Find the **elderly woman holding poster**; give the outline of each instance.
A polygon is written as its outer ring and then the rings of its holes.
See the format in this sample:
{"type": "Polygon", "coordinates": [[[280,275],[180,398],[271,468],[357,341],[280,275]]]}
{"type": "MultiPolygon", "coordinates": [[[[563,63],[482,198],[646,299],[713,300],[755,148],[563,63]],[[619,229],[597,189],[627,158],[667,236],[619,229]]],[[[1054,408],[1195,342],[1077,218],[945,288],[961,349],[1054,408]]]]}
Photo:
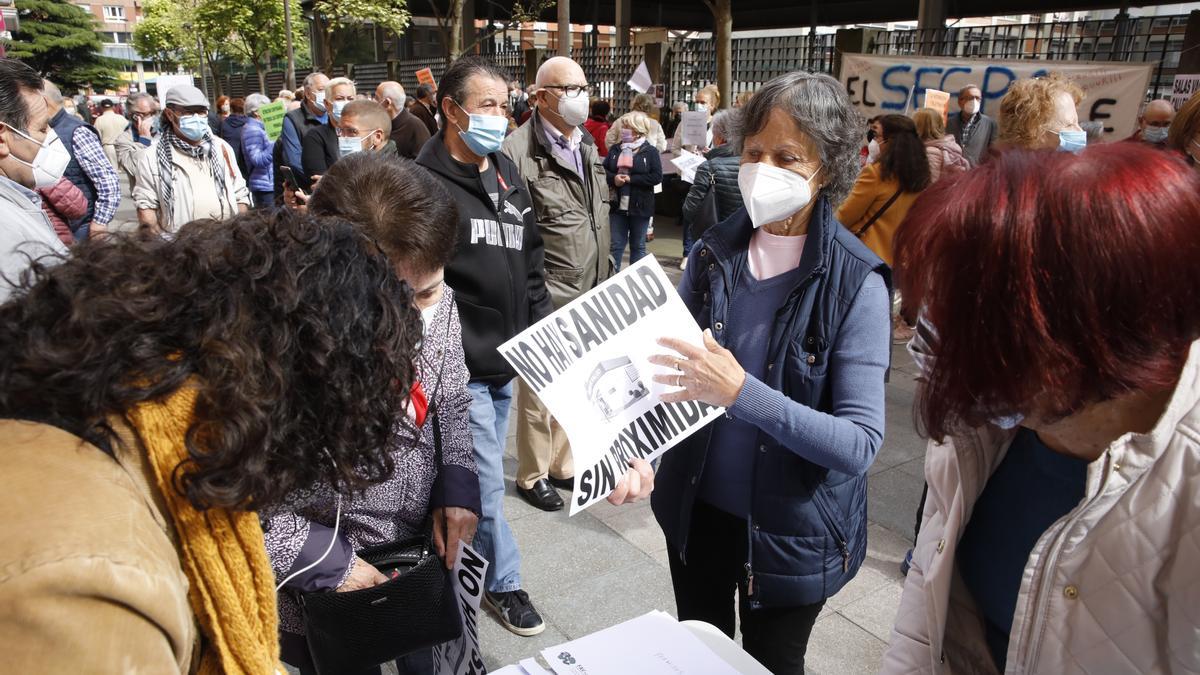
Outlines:
{"type": "Polygon", "coordinates": [[[733,592],[737,588],[744,648],[774,673],[803,673],[807,640],[824,602],[854,577],[866,554],[866,474],[883,438],[885,373],[889,362],[889,271],[882,261],[835,220],[832,207],[846,196],[857,174],[862,120],[835,79],[799,71],[776,78],[759,90],[745,108],[739,181],[746,207],[706,233],[692,252],[679,293],[705,332],[703,349],[671,338],[660,343],[674,353],[652,357],[653,363],[673,369],[655,380],[679,388],[663,400],[696,400],[726,407],[728,414],[664,455],[652,497],[653,510],[666,536],[679,618],[705,620],[733,637],[735,624],[733,592]]]}

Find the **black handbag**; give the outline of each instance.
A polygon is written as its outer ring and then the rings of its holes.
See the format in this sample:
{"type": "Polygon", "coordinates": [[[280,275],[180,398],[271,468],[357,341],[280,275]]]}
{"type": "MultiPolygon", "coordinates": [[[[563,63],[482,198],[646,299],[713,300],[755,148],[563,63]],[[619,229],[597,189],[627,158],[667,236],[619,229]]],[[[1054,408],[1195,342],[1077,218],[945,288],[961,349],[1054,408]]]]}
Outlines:
{"type": "Polygon", "coordinates": [[[705,231],[719,223],[719,213],[714,173],[709,174],[709,189],[700,205],[696,216],[689,226],[692,239],[699,240],[705,231]]]}
{"type": "MultiPolygon", "coordinates": [[[[341,593],[330,591],[300,594],[309,651],[318,673],[334,675],[364,671],[409,653],[462,637],[462,623],[449,571],[436,553],[427,535],[366,548],[356,554],[391,578],[388,582],[369,588],[341,593]]],[[[442,444],[440,425],[436,410],[431,409],[437,467],[441,467],[442,444]]]]}

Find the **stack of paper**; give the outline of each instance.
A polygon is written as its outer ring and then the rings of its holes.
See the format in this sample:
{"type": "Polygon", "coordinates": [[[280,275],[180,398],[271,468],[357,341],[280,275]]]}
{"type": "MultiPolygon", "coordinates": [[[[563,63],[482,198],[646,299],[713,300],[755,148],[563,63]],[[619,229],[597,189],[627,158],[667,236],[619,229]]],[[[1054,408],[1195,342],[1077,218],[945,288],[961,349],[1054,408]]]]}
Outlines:
{"type": "MultiPolygon", "coordinates": [[[[645,615],[572,641],[542,651],[542,656],[556,675],[625,675],[633,673],[640,675],[738,675],[738,671],[729,665],[672,616],[660,611],[654,611],[645,615]]],[[[515,675],[548,675],[539,666],[538,670],[515,671],[515,675]]]]}

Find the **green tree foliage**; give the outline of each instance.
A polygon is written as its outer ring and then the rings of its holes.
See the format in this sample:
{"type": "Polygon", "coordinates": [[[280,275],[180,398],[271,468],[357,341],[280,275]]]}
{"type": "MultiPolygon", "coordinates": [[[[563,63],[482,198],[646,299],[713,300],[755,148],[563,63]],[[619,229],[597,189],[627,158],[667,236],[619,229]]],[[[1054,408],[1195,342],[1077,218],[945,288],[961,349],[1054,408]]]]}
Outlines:
{"type": "Polygon", "coordinates": [[[406,0],[313,0],[313,10],[318,20],[317,25],[321,44],[322,70],[330,72],[348,35],[369,23],[400,36],[409,25],[411,16],[408,10],[406,0]]]}
{"type": "Polygon", "coordinates": [[[96,31],[96,21],[88,11],[63,0],[19,0],[17,6],[21,29],[15,33],[7,49],[8,56],[21,60],[69,92],[90,85],[99,91],[116,88],[118,81],[119,61],[102,55],[102,43],[96,31]]]}
{"type": "MultiPolygon", "coordinates": [[[[284,53],[285,43],[283,0],[257,0],[253,2],[230,2],[226,0],[204,0],[198,3],[195,14],[196,22],[205,34],[222,36],[221,41],[228,56],[234,60],[252,65],[258,75],[260,91],[266,89],[265,79],[272,54],[279,55],[284,53]]],[[[300,11],[294,11],[292,18],[292,28],[295,51],[305,51],[306,42],[303,37],[307,31],[300,11]]]]}

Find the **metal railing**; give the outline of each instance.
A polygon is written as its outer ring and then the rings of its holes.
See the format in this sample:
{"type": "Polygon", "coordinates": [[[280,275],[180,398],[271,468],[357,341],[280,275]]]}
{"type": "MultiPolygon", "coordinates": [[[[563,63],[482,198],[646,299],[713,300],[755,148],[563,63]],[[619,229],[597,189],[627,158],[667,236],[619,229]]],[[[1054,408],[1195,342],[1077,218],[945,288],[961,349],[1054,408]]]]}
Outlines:
{"type": "Polygon", "coordinates": [[[1157,62],[1148,93],[1153,99],[1170,91],[1186,31],[1188,15],[1154,17],[978,26],[954,26],[942,29],[925,29],[881,31],[868,46],[869,53],[896,55],[926,55],[968,58],[999,58],[1074,61],[1157,62]]]}
{"type": "MultiPolygon", "coordinates": [[[[746,92],[751,92],[778,75],[799,70],[831,73],[834,59],[834,34],[804,35],[757,38],[741,38],[732,40],[733,64],[733,96],[746,92]]],[[[688,40],[674,43],[669,53],[670,69],[670,84],[668,88],[668,103],[676,101],[691,102],[698,89],[717,82],[715,41],[709,40],[688,40]]]]}

